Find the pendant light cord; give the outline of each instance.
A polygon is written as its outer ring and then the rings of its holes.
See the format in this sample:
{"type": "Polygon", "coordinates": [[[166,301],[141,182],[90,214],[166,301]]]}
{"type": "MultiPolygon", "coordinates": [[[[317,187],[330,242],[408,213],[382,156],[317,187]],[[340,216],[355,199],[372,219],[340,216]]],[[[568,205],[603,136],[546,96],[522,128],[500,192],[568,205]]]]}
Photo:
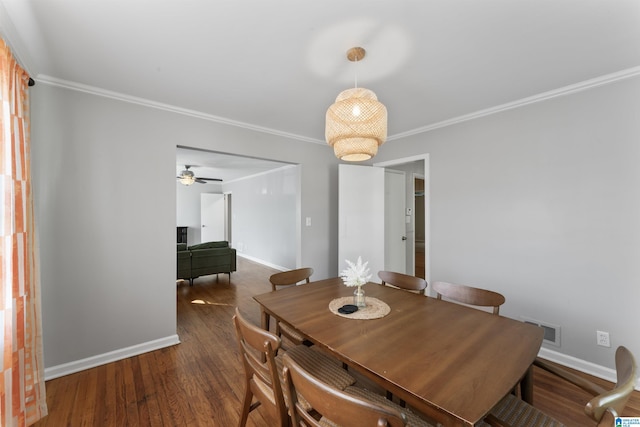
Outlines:
{"type": "Polygon", "coordinates": [[[361,61],[357,60],[353,62],[356,64],[354,65],[355,69],[355,87],[357,90],[358,86],[358,63],[361,61]]]}

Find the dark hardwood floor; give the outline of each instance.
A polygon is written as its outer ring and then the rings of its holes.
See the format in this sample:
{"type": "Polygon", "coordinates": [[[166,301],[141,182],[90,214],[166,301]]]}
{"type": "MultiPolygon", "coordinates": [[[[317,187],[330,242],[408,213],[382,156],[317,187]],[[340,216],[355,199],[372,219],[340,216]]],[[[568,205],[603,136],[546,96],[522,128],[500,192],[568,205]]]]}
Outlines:
{"type": "MultiPolygon", "coordinates": [[[[259,308],[251,296],[271,290],[268,277],[276,271],[238,257],[238,272],[232,274],[230,284],[228,275],[210,276],[196,279],[192,288],[185,282],[177,282],[178,333],[181,344],[48,381],[46,386],[49,415],[35,425],[40,427],[83,426],[237,426],[243,388],[243,373],[231,320],[236,305],[251,320],[259,325],[259,308]]],[[[536,406],[570,426],[595,426],[582,412],[589,395],[576,388],[568,385],[543,372],[535,371],[534,393],[536,406]]],[[[248,426],[269,426],[273,424],[259,408],[250,414],[248,426]]],[[[640,392],[635,392],[624,415],[640,417],[640,392]]],[[[596,380],[609,387],[608,382],[596,380]]]]}

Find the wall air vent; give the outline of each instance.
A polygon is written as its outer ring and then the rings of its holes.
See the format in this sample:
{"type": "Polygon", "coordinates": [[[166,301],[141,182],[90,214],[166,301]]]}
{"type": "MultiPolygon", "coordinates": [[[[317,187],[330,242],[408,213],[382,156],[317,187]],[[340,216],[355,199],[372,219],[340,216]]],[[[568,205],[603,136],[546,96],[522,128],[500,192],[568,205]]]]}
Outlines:
{"type": "Polygon", "coordinates": [[[544,332],[543,342],[549,344],[560,347],[560,326],[555,325],[547,323],[533,319],[521,317],[522,321],[526,323],[534,325],[543,328],[544,332]]]}

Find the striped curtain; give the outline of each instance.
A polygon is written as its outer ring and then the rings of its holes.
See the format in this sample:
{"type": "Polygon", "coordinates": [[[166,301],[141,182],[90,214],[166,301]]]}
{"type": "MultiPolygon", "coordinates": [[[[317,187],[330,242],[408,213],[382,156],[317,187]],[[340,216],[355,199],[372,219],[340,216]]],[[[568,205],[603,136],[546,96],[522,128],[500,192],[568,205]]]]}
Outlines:
{"type": "Polygon", "coordinates": [[[10,427],[31,425],[47,414],[43,369],[39,273],[31,184],[28,85],[29,77],[17,63],[5,42],[0,39],[0,195],[4,202],[0,209],[1,219],[0,226],[1,234],[0,273],[1,277],[0,298],[0,329],[4,335],[0,355],[0,425],[10,427]]]}

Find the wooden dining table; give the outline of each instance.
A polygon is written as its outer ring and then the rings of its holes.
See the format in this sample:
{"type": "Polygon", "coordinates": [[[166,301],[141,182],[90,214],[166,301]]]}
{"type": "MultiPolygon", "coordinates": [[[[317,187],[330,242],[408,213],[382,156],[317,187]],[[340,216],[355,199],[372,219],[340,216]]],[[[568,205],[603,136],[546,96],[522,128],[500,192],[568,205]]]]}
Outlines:
{"type": "Polygon", "coordinates": [[[263,328],[269,329],[270,316],[287,323],[313,343],[429,417],[445,426],[472,426],[481,421],[490,410],[522,381],[523,398],[531,400],[531,367],[542,343],[543,330],[536,326],[462,305],[372,283],[363,286],[367,298],[374,298],[387,304],[391,310],[382,318],[358,320],[334,314],[328,306],[335,299],[353,295],[354,289],[344,286],[341,278],[331,278],[254,296],[261,308],[263,328]]]}

